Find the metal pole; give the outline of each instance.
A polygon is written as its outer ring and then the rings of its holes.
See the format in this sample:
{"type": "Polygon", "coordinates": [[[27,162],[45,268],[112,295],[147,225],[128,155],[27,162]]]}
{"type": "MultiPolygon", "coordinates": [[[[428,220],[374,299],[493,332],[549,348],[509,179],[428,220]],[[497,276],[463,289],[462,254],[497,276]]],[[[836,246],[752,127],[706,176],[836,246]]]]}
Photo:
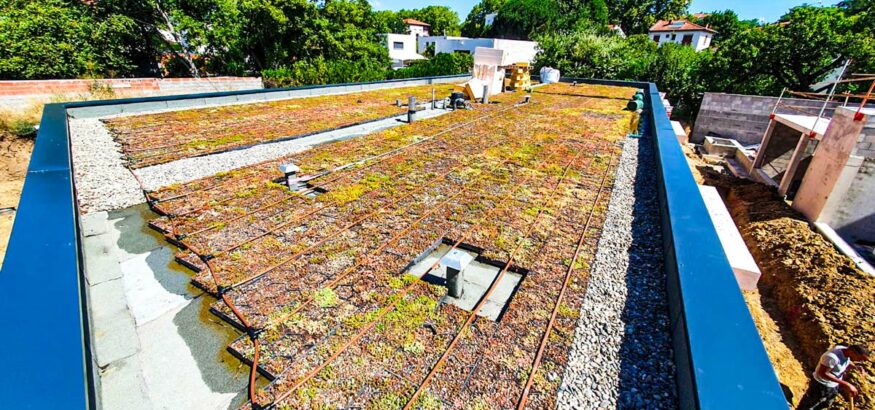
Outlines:
{"type": "Polygon", "coordinates": [[[436,109],[435,90],[434,86],[433,88],[432,86],[432,95],[431,108],[432,110],[436,109]]]}
{"type": "Polygon", "coordinates": [[[406,122],[410,123],[414,122],[415,118],[416,108],[416,97],[414,96],[410,96],[408,102],[408,121],[406,122]]]}

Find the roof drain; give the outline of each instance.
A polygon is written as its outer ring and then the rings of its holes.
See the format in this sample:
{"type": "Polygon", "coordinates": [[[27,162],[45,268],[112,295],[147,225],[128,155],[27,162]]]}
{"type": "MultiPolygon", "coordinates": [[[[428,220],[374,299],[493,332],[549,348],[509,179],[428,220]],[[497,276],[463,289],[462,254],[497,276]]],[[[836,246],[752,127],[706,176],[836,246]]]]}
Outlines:
{"type": "Polygon", "coordinates": [[[471,254],[459,249],[454,249],[441,258],[441,264],[446,267],[446,283],[448,290],[448,295],[455,298],[461,298],[464,292],[464,278],[463,271],[470,263],[474,258],[471,254]]]}

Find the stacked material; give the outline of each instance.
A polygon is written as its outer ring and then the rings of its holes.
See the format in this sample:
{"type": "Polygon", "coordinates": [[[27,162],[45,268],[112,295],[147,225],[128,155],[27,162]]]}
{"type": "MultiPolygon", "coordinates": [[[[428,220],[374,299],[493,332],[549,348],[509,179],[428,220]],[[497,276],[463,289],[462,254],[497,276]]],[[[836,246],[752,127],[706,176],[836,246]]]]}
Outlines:
{"type": "Polygon", "coordinates": [[[523,90],[531,88],[531,77],[530,72],[531,68],[527,62],[520,62],[513,65],[510,70],[511,72],[510,78],[506,79],[505,86],[508,88],[516,90],[523,89],[523,90]]]}

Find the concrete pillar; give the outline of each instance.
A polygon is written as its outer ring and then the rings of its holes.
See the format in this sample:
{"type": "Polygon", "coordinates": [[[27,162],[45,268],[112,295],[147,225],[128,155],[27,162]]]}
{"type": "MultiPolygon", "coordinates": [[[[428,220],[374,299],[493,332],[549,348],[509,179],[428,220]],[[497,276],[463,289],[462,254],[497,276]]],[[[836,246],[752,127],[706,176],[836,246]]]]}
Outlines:
{"type": "Polygon", "coordinates": [[[483,94],[482,103],[484,104],[488,104],[489,102],[489,87],[488,85],[484,85],[483,88],[483,94]]]}
{"type": "Polygon", "coordinates": [[[792,155],[790,161],[779,186],[779,195],[786,196],[798,168],[799,163],[805,154],[805,152],[809,142],[809,138],[806,134],[802,134],[792,155]]]}
{"type": "Polygon", "coordinates": [[[769,124],[766,130],[751,169],[747,170],[750,173],[752,173],[754,168],[761,168],[765,157],[765,153],[775,125],[775,120],[770,120],[769,124]]]}

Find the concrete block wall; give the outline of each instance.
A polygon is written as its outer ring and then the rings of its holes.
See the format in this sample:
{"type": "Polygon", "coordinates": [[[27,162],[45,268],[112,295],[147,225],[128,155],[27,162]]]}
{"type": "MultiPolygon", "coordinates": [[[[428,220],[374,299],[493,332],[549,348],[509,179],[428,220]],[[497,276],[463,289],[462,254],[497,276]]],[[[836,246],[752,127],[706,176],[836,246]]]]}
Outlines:
{"type": "MultiPolygon", "coordinates": [[[[690,137],[690,142],[701,144],[709,132],[715,133],[721,136],[738,140],[741,144],[746,145],[760,143],[769,123],[769,116],[777,101],[777,97],[716,93],[705,93],[694,128],[690,137]]],[[[816,115],[823,105],[823,101],[786,98],[781,103],[812,113],[816,115]]],[[[831,117],[835,109],[843,104],[840,102],[831,102],[827,107],[824,115],[831,117]]],[[[805,114],[789,108],[781,107],[777,113],[792,114],[805,114]]]]}
{"type": "Polygon", "coordinates": [[[871,110],[871,114],[867,115],[868,120],[864,126],[857,143],[854,154],[855,155],[865,158],[875,159],[875,110],[871,110]]]}
{"type": "Polygon", "coordinates": [[[263,85],[261,79],[256,77],[214,77],[212,78],[169,78],[163,79],[149,78],[44,80],[0,81],[0,110],[14,112],[22,112],[52,101],[77,100],[113,97],[120,98],[175,95],[197,93],[262,89],[263,85]]]}

